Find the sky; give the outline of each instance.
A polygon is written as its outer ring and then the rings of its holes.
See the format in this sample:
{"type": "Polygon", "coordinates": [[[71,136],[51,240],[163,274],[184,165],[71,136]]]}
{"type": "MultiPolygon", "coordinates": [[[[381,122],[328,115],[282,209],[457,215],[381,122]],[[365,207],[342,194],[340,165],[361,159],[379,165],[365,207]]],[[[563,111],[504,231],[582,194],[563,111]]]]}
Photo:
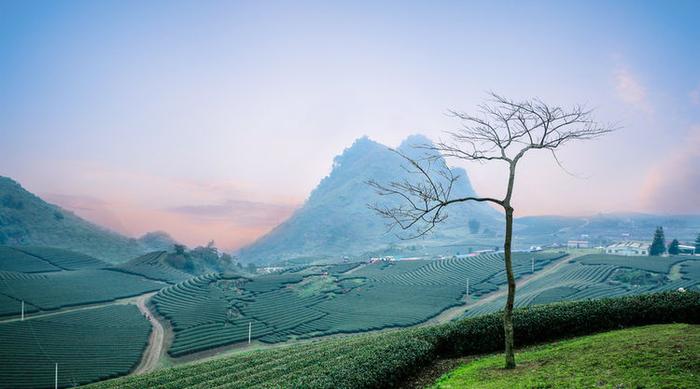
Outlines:
{"type": "MultiPolygon", "coordinates": [[[[697,1],[382,2],[60,1],[0,1],[0,174],[15,179],[27,189],[94,222],[131,236],[162,229],[190,246],[213,240],[223,249],[235,249],[256,239],[292,214],[331,168],[333,158],[363,135],[392,147],[416,132],[437,140],[460,125],[446,114],[449,109],[473,113],[490,90],[516,99],[539,98],[550,104],[569,106],[579,104],[595,109],[594,119],[622,127],[603,139],[568,146],[559,153],[569,175],[544,154],[529,155],[520,168],[515,194],[516,216],[552,214],[585,215],[603,212],[700,213],[700,5],[697,1]]],[[[478,193],[495,196],[503,191],[503,172],[492,166],[453,161],[452,165],[465,167],[478,193]]]]}

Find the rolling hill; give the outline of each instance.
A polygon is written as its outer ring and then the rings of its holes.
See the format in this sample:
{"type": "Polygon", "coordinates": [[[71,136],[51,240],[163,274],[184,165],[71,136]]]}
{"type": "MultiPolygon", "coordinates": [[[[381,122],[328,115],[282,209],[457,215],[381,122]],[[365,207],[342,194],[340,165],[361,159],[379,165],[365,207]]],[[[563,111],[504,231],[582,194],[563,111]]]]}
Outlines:
{"type": "Polygon", "coordinates": [[[151,251],[171,248],[174,241],[166,234],[162,232],[150,233],[139,239],[126,237],[84,220],[67,210],[46,202],[23,188],[20,184],[9,178],[0,176],[0,245],[31,246],[45,246],[72,250],[113,263],[125,261],[151,251]]]}
{"type": "MultiPolygon", "coordinates": [[[[310,195],[305,204],[286,221],[252,244],[239,251],[241,260],[249,262],[269,263],[306,257],[327,258],[338,258],[342,256],[354,256],[377,250],[381,250],[393,245],[417,245],[416,241],[404,242],[393,233],[388,233],[385,221],[374,213],[367,205],[380,201],[390,204],[393,200],[387,197],[379,198],[373,189],[365,183],[369,178],[381,182],[415,178],[401,166],[406,164],[401,157],[383,145],[363,137],[334,159],[331,173],[320,182],[310,195]]],[[[482,231],[497,231],[501,221],[500,212],[486,204],[464,203],[450,208],[448,220],[418,244],[430,245],[460,242],[471,235],[467,225],[468,220],[478,220],[482,231]]],[[[456,167],[452,172],[460,177],[453,191],[455,196],[474,195],[474,191],[465,170],[456,167]]],[[[419,151],[414,146],[427,144],[431,141],[419,134],[406,139],[397,150],[413,156],[419,151]]]]}

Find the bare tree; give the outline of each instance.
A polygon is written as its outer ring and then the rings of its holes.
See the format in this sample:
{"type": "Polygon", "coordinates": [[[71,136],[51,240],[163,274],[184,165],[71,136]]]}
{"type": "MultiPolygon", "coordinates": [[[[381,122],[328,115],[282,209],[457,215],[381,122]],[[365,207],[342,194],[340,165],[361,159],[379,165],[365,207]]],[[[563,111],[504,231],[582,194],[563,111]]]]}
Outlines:
{"type": "Polygon", "coordinates": [[[571,142],[596,138],[615,130],[610,126],[602,126],[591,119],[591,111],[578,106],[569,109],[549,105],[537,99],[516,102],[491,92],[488,102],[479,106],[478,117],[450,110],[451,115],[461,121],[462,127],[456,131],[447,131],[449,141],[440,141],[435,144],[416,146],[429,152],[423,158],[414,158],[395,150],[409,163],[406,169],[418,179],[382,183],[375,181],[368,182],[381,196],[393,196],[400,199],[399,205],[370,205],[376,212],[389,220],[391,228],[398,227],[411,233],[408,239],[426,234],[447,218],[446,207],[452,204],[467,202],[485,202],[495,204],[503,208],[505,215],[504,259],[507,277],[508,293],[503,315],[503,323],[505,338],[505,368],[515,368],[512,314],[516,287],[512,266],[511,251],[514,208],[511,204],[517,164],[528,151],[543,150],[550,152],[558,166],[563,168],[556,153],[559,148],[571,142]],[[505,164],[510,169],[504,198],[470,196],[466,197],[452,197],[453,185],[458,179],[448,167],[441,156],[483,163],[495,161],[505,164]]]}

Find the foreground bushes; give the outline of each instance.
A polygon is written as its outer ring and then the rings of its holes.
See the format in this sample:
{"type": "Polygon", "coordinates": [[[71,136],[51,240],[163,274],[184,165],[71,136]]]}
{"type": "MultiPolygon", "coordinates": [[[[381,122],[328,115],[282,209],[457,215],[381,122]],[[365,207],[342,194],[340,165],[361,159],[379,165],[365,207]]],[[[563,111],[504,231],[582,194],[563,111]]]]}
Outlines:
{"type": "MultiPolygon", "coordinates": [[[[166,387],[170,388],[189,387],[302,387],[325,388],[359,388],[397,386],[409,375],[438,356],[456,356],[500,351],[503,347],[503,334],[501,318],[498,313],[441,325],[312,342],[294,346],[245,353],[208,362],[158,371],[142,376],[129,377],[97,384],[106,387],[166,387]]],[[[517,347],[544,341],[639,325],[677,322],[700,323],[700,292],[666,292],[651,295],[562,303],[531,307],[515,311],[514,320],[517,347]]]]}
{"type": "MultiPolygon", "coordinates": [[[[654,294],[559,303],[535,306],[514,311],[515,342],[517,347],[545,341],[640,325],[680,322],[689,323],[700,323],[700,292],[665,292],[654,294]]],[[[503,348],[504,337],[500,312],[425,329],[424,336],[437,338],[437,352],[446,355],[465,355],[498,351],[503,348]]]]}

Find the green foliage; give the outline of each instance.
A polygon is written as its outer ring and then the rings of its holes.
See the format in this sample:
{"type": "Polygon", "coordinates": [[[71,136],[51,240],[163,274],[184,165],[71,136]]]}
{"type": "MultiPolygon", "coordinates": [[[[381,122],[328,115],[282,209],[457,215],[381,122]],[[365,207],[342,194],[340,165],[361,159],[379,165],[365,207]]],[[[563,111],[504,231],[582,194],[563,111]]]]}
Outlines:
{"type": "Polygon", "coordinates": [[[173,266],[171,260],[176,259],[185,258],[180,255],[170,255],[164,251],[156,251],[133,259],[123,264],[110,268],[112,270],[139,275],[150,279],[168,282],[169,283],[175,283],[183,281],[193,277],[191,274],[178,270],[179,266],[173,266]]]}
{"type": "Polygon", "coordinates": [[[666,276],[662,274],[649,272],[644,270],[624,269],[617,269],[612,276],[612,280],[621,282],[627,284],[638,286],[659,285],[663,284],[666,278],[666,276]]]}
{"type": "Polygon", "coordinates": [[[249,263],[246,265],[246,269],[249,273],[254,274],[256,273],[257,268],[255,264],[253,263],[249,263]]]}
{"type": "Polygon", "coordinates": [[[27,246],[25,247],[16,247],[15,249],[44,260],[52,265],[64,270],[94,269],[105,268],[108,264],[88,255],[76,252],[58,248],[44,247],[27,246]]]}
{"type": "Polygon", "coordinates": [[[677,239],[673,239],[671,243],[669,244],[668,249],[668,254],[671,255],[678,255],[680,254],[680,250],[679,246],[680,244],[678,240],[677,239]]]}
{"type": "Polygon", "coordinates": [[[12,209],[17,210],[21,210],[24,208],[24,204],[22,201],[11,194],[4,194],[1,199],[0,203],[3,207],[12,209]]]}
{"type": "Polygon", "coordinates": [[[476,388],[480,389],[523,388],[591,388],[595,387],[636,388],[692,388],[698,385],[697,373],[700,369],[700,360],[696,357],[700,347],[700,325],[669,324],[607,332],[527,349],[516,355],[520,369],[508,370],[502,368],[502,356],[492,356],[476,359],[443,376],[433,388],[476,388]]]}
{"type": "Polygon", "coordinates": [[[585,265],[612,265],[617,267],[621,267],[644,270],[652,272],[663,273],[669,273],[671,266],[688,259],[683,257],[672,257],[652,258],[641,256],[624,256],[601,254],[591,254],[578,258],[577,261],[585,265]]]}
{"type": "MultiPolygon", "coordinates": [[[[407,375],[411,374],[438,355],[472,355],[503,350],[503,329],[500,315],[493,314],[446,324],[390,332],[311,342],[293,346],[243,353],[211,361],[156,371],[145,375],[127,377],[95,384],[99,388],[136,388],[156,386],[206,388],[229,387],[254,387],[364,388],[400,386],[407,375]]],[[[700,292],[676,292],[630,297],[545,305],[515,311],[516,344],[520,346],[556,339],[639,325],[676,322],[695,323],[700,322],[700,292]]]]}
{"type": "Polygon", "coordinates": [[[108,307],[91,309],[12,322],[0,323],[0,344],[2,348],[0,355],[0,387],[15,388],[24,388],[53,387],[55,362],[59,365],[59,387],[67,387],[105,379],[128,373],[139,361],[148,339],[151,327],[149,323],[134,305],[113,305],[108,307]]]}
{"type": "Polygon", "coordinates": [[[652,243],[650,247],[649,254],[651,256],[659,256],[665,253],[666,251],[665,241],[663,227],[660,226],[656,229],[652,243]]]}
{"type": "Polygon", "coordinates": [[[179,244],[175,244],[174,246],[175,254],[178,255],[184,255],[186,249],[185,245],[179,244]]]}
{"type": "Polygon", "coordinates": [[[53,265],[42,259],[24,252],[8,246],[0,246],[0,271],[10,271],[30,273],[35,272],[43,272],[60,271],[61,269],[53,265]]]}
{"type": "MultiPolygon", "coordinates": [[[[253,339],[267,343],[281,342],[293,338],[304,338],[342,333],[349,333],[415,325],[434,317],[447,308],[463,304],[462,298],[466,292],[467,277],[471,280],[471,295],[479,295],[495,289],[506,280],[502,273],[502,258],[498,253],[460,259],[456,258],[432,261],[407,261],[317,266],[297,269],[286,273],[258,276],[251,279],[224,277],[218,274],[199,277],[160,291],[153,300],[159,312],[173,323],[175,337],[169,354],[177,356],[247,340],[247,325],[253,323],[253,339]],[[356,269],[353,273],[343,274],[350,269],[356,269]]],[[[519,253],[513,256],[517,276],[531,273],[531,260],[535,258],[536,270],[565,254],[555,253],[519,253]]]]}
{"type": "MultiPolygon", "coordinates": [[[[570,263],[566,263],[555,272],[545,275],[518,288],[514,305],[519,308],[536,304],[557,301],[569,301],[659,292],[681,288],[697,290],[700,283],[700,274],[695,273],[696,266],[700,270],[700,261],[681,256],[670,257],[623,256],[591,254],[576,259],[570,263]],[[681,276],[672,280],[668,278],[670,267],[681,264],[680,270],[681,276]]],[[[496,299],[469,309],[465,316],[477,316],[501,310],[505,303],[505,296],[496,299]]]]}

